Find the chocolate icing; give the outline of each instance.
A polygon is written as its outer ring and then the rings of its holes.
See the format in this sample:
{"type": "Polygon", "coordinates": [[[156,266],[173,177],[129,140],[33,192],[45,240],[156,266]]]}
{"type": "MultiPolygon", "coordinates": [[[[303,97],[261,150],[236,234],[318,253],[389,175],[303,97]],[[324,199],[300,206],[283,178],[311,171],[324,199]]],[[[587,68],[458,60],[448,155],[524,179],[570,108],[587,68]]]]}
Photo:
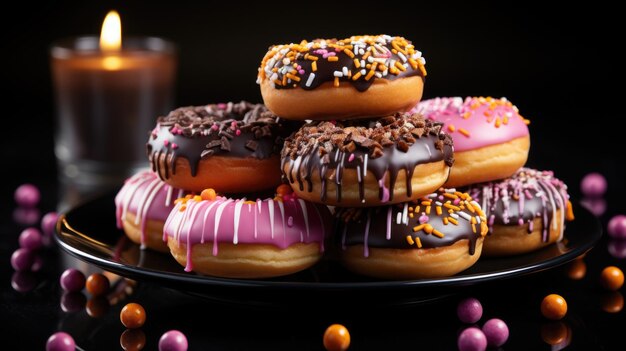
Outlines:
{"type": "Polygon", "coordinates": [[[493,234],[493,224],[514,226],[528,224],[528,233],[532,232],[535,218],[540,218],[542,222],[542,238],[545,243],[549,239],[548,230],[551,224],[556,226],[559,219],[563,224],[568,201],[567,186],[561,181],[553,176],[553,171],[542,171],[526,168],[522,168],[511,177],[501,181],[485,183],[471,186],[468,191],[483,207],[487,215],[490,235],[493,234]],[[561,211],[561,216],[557,220],[555,208],[561,211]]]}
{"type": "Polygon", "coordinates": [[[379,184],[379,198],[384,202],[392,201],[394,197],[394,187],[399,171],[403,170],[407,173],[406,182],[407,195],[411,197],[412,191],[411,179],[415,167],[420,164],[444,160],[449,167],[453,162],[453,150],[451,137],[441,131],[441,123],[426,121],[419,115],[399,114],[371,120],[335,122],[312,122],[307,124],[287,139],[283,148],[281,169],[290,183],[298,183],[300,191],[312,191],[313,187],[311,176],[314,172],[318,172],[321,180],[321,202],[326,200],[327,181],[336,182],[336,200],[341,203],[342,193],[342,177],[345,168],[357,170],[360,200],[364,203],[364,180],[367,172],[372,172],[379,184]],[[284,173],[285,164],[289,164],[288,173],[284,173]],[[389,189],[384,183],[389,175],[389,189]],[[296,177],[291,174],[295,168],[296,177]],[[326,174],[330,169],[331,175],[326,174]]]}
{"type": "Polygon", "coordinates": [[[259,71],[259,82],[263,79],[269,79],[275,88],[279,89],[299,87],[306,90],[312,90],[327,82],[335,82],[336,87],[342,82],[348,82],[361,92],[367,90],[376,79],[384,79],[393,80],[406,77],[417,76],[426,77],[426,71],[424,67],[425,61],[419,51],[415,50],[411,42],[401,37],[393,37],[386,35],[377,36],[354,36],[343,40],[331,39],[317,39],[311,42],[303,42],[299,44],[278,45],[271,47],[262,62],[259,71]]]}
{"type": "Polygon", "coordinates": [[[284,139],[289,132],[278,118],[270,112],[261,104],[253,104],[243,101],[238,103],[216,104],[179,108],[171,112],[166,116],[158,118],[156,127],[152,131],[146,146],[148,156],[152,164],[153,171],[158,172],[161,179],[169,178],[168,169],[175,173],[176,158],[181,157],[186,158],[190,164],[192,177],[196,175],[198,163],[202,159],[215,155],[229,157],[266,159],[274,155],[278,155],[284,139]],[[160,172],[159,159],[165,154],[165,161],[171,163],[164,172],[160,172]]]}
{"type": "Polygon", "coordinates": [[[417,201],[385,206],[359,209],[353,208],[339,208],[336,213],[339,218],[338,225],[342,249],[354,245],[364,245],[365,250],[364,256],[369,256],[369,247],[401,249],[430,248],[449,246],[463,239],[469,240],[469,253],[473,255],[475,251],[476,240],[487,233],[484,214],[479,205],[465,194],[457,192],[453,189],[447,190],[440,189],[437,193],[432,194],[417,201]],[[435,230],[444,236],[442,238],[432,233],[428,234],[425,230],[421,229],[414,231],[421,224],[429,224],[435,230]],[[460,211],[447,208],[443,204],[453,205],[458,208],[463,207],[460,211]],[[444,197],[445,192],[456,197],[460,200],[444,197]],[[471,221],[473,217],[476,222],[473,229],[471,221]],[[447,221],[451,218],[459,224],[447,221]],[[411,236],[412,244],[406,236],[411,236]],[[418,246],[416,237],[421,242],[418,246]],[[444,225],[444,217],[448,223],[444,225]],[[424,205],[430,201],[430,206],[424,205]],[[440,215],[437,206],[441,209],[440,215]],[[467,206],[466,201],[472,205],[467,206]]]}

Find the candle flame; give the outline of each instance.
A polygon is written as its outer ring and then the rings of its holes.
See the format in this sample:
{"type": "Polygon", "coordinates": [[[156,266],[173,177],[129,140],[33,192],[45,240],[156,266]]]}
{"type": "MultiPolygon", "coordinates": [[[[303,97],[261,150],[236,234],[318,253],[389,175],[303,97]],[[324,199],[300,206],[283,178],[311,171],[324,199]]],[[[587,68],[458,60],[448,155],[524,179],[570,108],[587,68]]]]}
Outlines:
{"type": "Polygon", "coordinates": [[[121,22],[119,14],[113,10],[108,13],[105,18],[103,22],[100,39],[100,46],[101,50],[106,51],[120,51],[121,47],[121,22]]]}

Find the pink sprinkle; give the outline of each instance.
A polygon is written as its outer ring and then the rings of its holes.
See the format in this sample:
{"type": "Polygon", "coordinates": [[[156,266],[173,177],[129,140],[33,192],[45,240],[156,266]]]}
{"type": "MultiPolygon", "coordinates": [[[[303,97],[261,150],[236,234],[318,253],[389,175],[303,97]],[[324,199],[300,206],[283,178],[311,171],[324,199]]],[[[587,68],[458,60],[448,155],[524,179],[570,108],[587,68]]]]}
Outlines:
{"type": "Polygon", "coordinates": [[[336,56],[336,53],[334,52],[328,52],[323,54],[323,58],[327,58],[331,56],[336,56]]]}
{"type": "Polygon", "coordinates": [[[520,226],[524,224],[524,222],[522,218],[519,218],[518,222],[518,226],[519,224],[520,226]]]}
{"type": "Polygon", "coordinates": [[[239,129],[237,129],[235,133],[237,136],[241,135],[241,130],[239,129]]]}
{"type": "Polygon", "coordinates": [[[225,109],[226,108],[226,104],[224,103],[219,103],[218,102],[217,107],[221,109],[225,109]]]}
{"type": "Polygon", "coordinates": [[[172,143],[171,145],[173,149],[177,149],[178,147],[179,146],[175,143],[172,143]]]}
{"type": "Polygon", "coordinates": [[[220,129],[219,128],[217,124],[213,124],[211,127],[211,129],[216,130],[220,129]]]}
{"type": "Polygon", "coordinates": [[[299,69],[298,72],[300,75],[304,75],[305,73],[306,72],[302,69],[299,69]]]}
{"type": "Polygon", "coordinates": [[[441,201],[444,201],[444,196],[443,195],[439,195],[438,199],[441,201]]]}
{"type": "Polygon", "coordinates": [[[459,204],[461,200],[458,198],[457,198],[453,200],[453,204],[456,205],[458,205],[459,204]]]}
{"type": "Polygon", "coordinates": [[[232,121],[231,124],[230,128],[234,130],[235,130],[237,126],[237,122],[236,121],[232,121]]]}
{"type": "Polygon", "coordinates": [[[338,52],[342,50],[339,48],[335,48],[335,52],[338,52]]]}
{"type": "Polygon", "coordinates": [[[169,142],[168,140],[164,140],[163,144],[165,145],[163,146],[168,146],[169,142]]]}
{"type": "Polygon", "coordinates": [[[354,160],[355,156],[353,153],[351,154],[350,155],[348,159],[349,162],[352,162],[354,160]]]}
{"type": "Polygon", "coordinates": [[[291,216],[288,217],[287,225],[290,227],[294,226],[293,225],[293,217],[291,216]]]}
{"type": "Polygon", "coordinates": [[[422,214],[419,218],[419,223],[422,224],[427,223],[429,221],[429,217],[423,213],[422,214]]]}
{"type": "Polygon", "coordinates": [[[314,53],[317,54],[322,54],[322,55],[327,53],[328,51],[324,49],[317,49],[319,50],[315,50],[314,53]]]}

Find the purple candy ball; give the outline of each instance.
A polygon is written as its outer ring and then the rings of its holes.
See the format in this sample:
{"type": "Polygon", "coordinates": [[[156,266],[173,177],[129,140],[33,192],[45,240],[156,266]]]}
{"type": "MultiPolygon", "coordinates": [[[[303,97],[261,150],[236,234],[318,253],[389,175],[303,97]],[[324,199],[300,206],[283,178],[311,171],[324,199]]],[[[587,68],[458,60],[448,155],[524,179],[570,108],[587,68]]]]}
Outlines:
{"type": "Polygon", "coordinates": [[[612,257],[619,259],[625,259],[626,257],[626,240],[621,240],[611,239],[613,240],[609,240],[608,247],[608,251],[612,257]]]}
{"type": "Polygon", "coordinates": [[[86,279],[84,274],[80,271],[76,269],[71,268],[66,270],[61,274],[60,281],[61,286],[65,291],[74,292],[78,292],[82,290],[85,286],[86,279]]]}
{"type": "Polygon", "coordinates": [[[489,346],[498,347],[502,346],[508,339],[509,335],[509,330],[505,322],[498,318],[494,318],[489,320],[483,325],[482,330],[487,340],[489,346]]]}
{"type": "Polygon", "coordinates": [[[15,291],[19,292],[24,293],[28,292],[32,290],[36,287],[38,282],[34,274],[28,271],[22,272],[16,272],[12,275],[11,282],[12,287],[15,291]]]}
{"type": "Polygon", "coordinates": [[[31,184],[23,184],[16,189],[14,194],[14,198],[16,202],[19,206],[24,207],[30,208],[34,207],[39,203],[40,197],[40,193],[37,187],[31,184]]]}
{"type": "Polygon", "coordinates": [[[487,340],[485,334],[479,329],[475,327],[471,327],[464,330],[459,336],[457,344],[460,351],[485,351],[487,346],[487,340]]]}
{"type": "Polygon", "coordinates": [[[12,254],[11,259],[11,264],[14,269],[19,272],[22,271],[29,271],[33,265],[35,261],[35,256],[33,251],[25,248],[19,248],[12,254]]]}
{"type": "Polygon", "coordinates": [[[188,342],[186,336],[181,332],[177,330],[170,330],[162,335],[159,341],[158,347],[159,351],[187,351],[188,347],[188,342]]]}
{"type": "Polygon", "coordinates": [[[587,209],[594,215],[598,217],[604,214],[606,210],[607,205],[605,199],[601,198],[595,198],[585,197],[579,202],[583,207],[587,209]]]}
{"type": "Polygon", "coordinates": [[[480,301],[474,298],[467,298],[459,302],[457,309],[457,315],[460,320],[464,323],[471,324],[476,323],[482,317],[483,309],[480,301]]]}
{"type": "Polygon", "coordinates": [[[18,239],[20,247],[32,250],[37,250],[43,246],[43,241],[41,233],[38,229],[32,227],[26,229],[22,231],[18,239]]]}
{"type": "Polygon", "coordinates": [[[50,336],[46,344],[46,351],[75,351],[75,343],[73,338],[68,334],[64,332],[58,332],[50,336]]]}
{"type": "Polygon", "coordinates": [[[616,239],[626,239],[626,215],[617,215],[609,220],[607,231],[610,236],[616,239]]]}
{"type": "Polygon", "coordinates": [[[39,209],[35,208],[17,207],[13,212],[13,218],[16,223],[27,226],[35,225],[39,221],[40,217],[40,213],[39,209]]]}
{"type": "Polygon", "coordinates": [[[54,232],[57,220],[58,220],[58,214],[55,212],[49,212],[44,215],[41,221],[41,228],[45,236],[51,236],[54,232]]]}
{"type": "Polygon", "coordinates": [[[599,173],[593,172],[595,173],[590,173],[583,177],[581,184],[581,189],[582,193],[586,196],[595,197],[599,197],[603,195],[606,191],[607,187],[607,183],[605,177],[599,173]]]}

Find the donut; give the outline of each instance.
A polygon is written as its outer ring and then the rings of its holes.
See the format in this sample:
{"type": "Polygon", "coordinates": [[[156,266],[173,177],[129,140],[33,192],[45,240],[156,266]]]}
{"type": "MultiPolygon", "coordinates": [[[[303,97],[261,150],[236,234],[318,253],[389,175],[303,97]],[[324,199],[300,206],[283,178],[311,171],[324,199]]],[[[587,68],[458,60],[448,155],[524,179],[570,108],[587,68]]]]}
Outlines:
{"type": "Polygon", "coordinates": [[[174,188],[161,181],[156,174],[148,170],[143,170],[127,179],[115,198],[117,227],[123,230],[132,241],[141,245],[141,249],[146,248],[168,253],[169,249],[163,240],[163,226],[170,212],[174,207],[174,201],[187,193],[183,190],[174,188]]]}
{"type": "Polygon", "coordinates": [[[455,150],[455,163],[445,187],[457,187],[506,178],[512,175],[526,163],[530,145],[529,131],[527,126],[529,121],[520,115],[517,108],[505,98],[496,99],[489,97],[468,97],[464,100],[459,97],[439,98],[421,101],[412,112],[422,113],[428,119],[444,123],[444,129],[453,137],[455,150]]]}
{"type": "Polygon", "coordinates": [[[479,204],[467,194],[455,190],[442,188],[433,193],[414,201],[385,206],[366,208],[339,208],[336,213],[338,220],[338,234],[340,232],[341,260],[347,268],[359,274],[388,279],[407,279],[434,278],[450,276],[462,271],[473,265],[480,256],[484,238],[487,232],[486,216],[479,204]]]}
{"type": "Polygon", "coordinates": [[[405,202],[433,192],[446,181],[453,161],[452,138],[443,132],[441,123],[425,120],[418,114],[397,113],[393,115],[375,119],[355,121],[315,121],[307,124],[286,139],[281,155],[281,168],[286,179],[299,197],[313,202],[345,207],[363,207],[405,202]]]}
{"type": "Polygon", "coordinates": [[[298,44],[273,45],[265,55],[260,65],[257,82],[260,86],[264,102],[269,109],[283,118],[298,120],[317,120],[346,119],[388,115],[398,111],[408,111],[421,99],[426,71],[424,66],[425,60],[420,52],[407,39],[386,35],[364,35],[340,40],[334,39],[318,39],[311,42],[303,41],[298,44]]]}
{"type": "Polygon", "coordinates": [[[470,187],[468,191],[479,202],[486,213],[488,218],[489,235],[485,238],[483,249],[484,254],[490,256],[500,256],[527,253],[561,240],[566,220],[573,220],[574,216],[566,185],[554,176],[552,171],[540,171],[528,168],[522,168],[511,177],[501,181],[481,184],[470,187]]]}
{"type": "Polygon", "coordinates": [[[281,180],[279,155],[284,138],[289,132],[272,113],[260,104],[253,104],[243,101],[238,103],[216,104],[201,106],[179,108],[158,119],[156,127],[152,131],[147,144],[147,153],[153,169],[163,181],[174,187],[199,192],[210,187],[226,193],[259,191],[277,186],[281,180]]]}
{"type": "Polygon", "coordinates": [[[246,198],[235,199],[215,195],[213,189],[207,189],[199,196],[188,196],[179,200],[164,225],[164,236],[175,259],[189,271],[212,276],[235,278],[265,278],[286,275],[308,268],[317,262],[323,254],[325,237],[330,234],[332,217],[327,207],[314,204],[297,198],[287,186],[278,187],[279,193],[273,198],[250,200],[246,198]]]}

